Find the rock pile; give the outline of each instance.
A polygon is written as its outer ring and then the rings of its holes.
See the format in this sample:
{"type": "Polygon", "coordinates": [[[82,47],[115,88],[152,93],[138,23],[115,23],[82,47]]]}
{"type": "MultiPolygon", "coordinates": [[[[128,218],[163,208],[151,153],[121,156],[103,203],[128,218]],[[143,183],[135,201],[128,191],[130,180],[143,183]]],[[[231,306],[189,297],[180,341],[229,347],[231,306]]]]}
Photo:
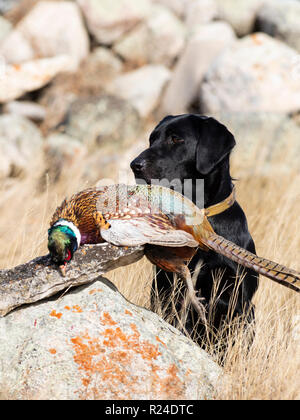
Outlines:
{"type": "MultiPolygon", "coordinates": [[[[117,149],[140,138],[146,123],[152,118],[155,122],[166,114],[184,113],[191,110],[217,117],[222,114],[226,125],[226,114],[234,129],[251,113],[253,119],[260,112],[266,113],[265,123],[269,124],[267,114],[277,113],[291,119],[300,110],[300,76],[299,35],[300,3],[296,0],[242,0],[238,2],[230,0],[113,0],[92,0],[62,1],[30,0],[14,1],[0,3],[0,11],[5,14],[0,18],[0,100],[4,112],[37,121],[45,137],[58,130],[80,142],[87,155],[103,144],[105,138],[118,145],[117,149]],[[79,128],[78,135],[73,126],[75,119],[79,128]],[[31,100],[43,108],[31,107],[31,100]],[[109,116],[111,104],[114,111],[109,116]],[[123,121],[118,115],[124,114],[123,121]]],[[[40,142],[41,152],[49,158],[49,140],[40,142]]],[[[2,178],[10,173],[7,162],[0,171],[2,178]]],[[[288,146],[288,139],[278,143],[288,146]]],[[[295,130],[299,129],[294,119],[295,130]]]]}

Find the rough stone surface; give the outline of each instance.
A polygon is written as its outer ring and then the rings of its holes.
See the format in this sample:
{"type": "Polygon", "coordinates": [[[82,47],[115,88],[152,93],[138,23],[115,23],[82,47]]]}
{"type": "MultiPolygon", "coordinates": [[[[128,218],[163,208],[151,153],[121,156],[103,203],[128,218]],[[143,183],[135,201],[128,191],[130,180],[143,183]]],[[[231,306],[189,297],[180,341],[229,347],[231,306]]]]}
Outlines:
{"type": "Polygon", "coordinates": [[[0,0],[0,13],[6,13],[8,11],[20,2],[20,0],[0,0]]]}
{"type": "Polygon", "coordinates": [[[184,21],[187,28],[189,32],[195,31],[198,26],[205,24],[211,21],[216,18],[217,18],[218,14],[218,9],[215,0],[203,0],[199,1],[188,1],[184,13],[184,21]]]}
{"type": "Polygon", "coordinates": [[[126,100],[134,106],[142,117],[146,117],[148,115],[157,107],[159,98],[162,93],[163,89],[170,78],[171,74],[169,70],[165,67],[160,65],[148,65],[124,74],[118,77],[109,85],[108,90],[114,94],[119,96],[126,100]]]}
{"type": "Polygon", "coordinates": [[[77,0],[78,5],[80,6],[85,17],[90,31],[101,44],[110,45],[144,19],[148,14],[151,8],[151,2],[147,0],[114,0],[113,2],[110,0],[77,0]]]}
{"type": "Polygon", "coordinates": [[[32,122],[20,116],[7,114],[7,115],[0,115],[0,179],[10,176],[17,177],[15,176],[24,175],[30,171],[34,171],[37,166],[39,165],[43,139],[40,132],[32,122]]]}
{"type": "Polygon", "coordinates": [[[212,113],[222,111],[266,112],[282,112],[287,113],[300,110],[300,78],[296,70],[293,73],[293,66],[299,57],[296,51],[279,41],[274,39],[263,33],[258,33],[246,37],[232,44],[221,54],[213,62],[205,76],[204,81],[200,89],[200,96],[201,112],[212,113]]]}
{"type": "Polygon", "coordinates": [[[204,351],[152,312],[131,304],[104,278],[100,278],[90,286],[84,286],[62,296],[17,310],[0,319],[0,387],[6,399],[60,399],[83,400],[112,399],[210,399],[221,375],[221,370],[204,351]]]}
{"type": "Polygon", "coordinates": [[[256,25],[257,25],[257,29],[283,41],[300,52],[300,2],[297,0],[275,0],[270,3],[267,3],[259,10],[256,25]]]}
{"type": "Polygon", "coordinates": [[[10,22],[6,19],[4,17],[0,16],[0,44],[4,38],[5,38],[12,28],[12,26],[10,22]]]}
{"type": "Polygon", "coordinates": [[[3,106],[3,110],[4,112],[22,116],[29,119],[36,121],[40,121],[44,120],[46,113],[46,112],[45,108],[38,104],[34,102],[30,101],[14,101],[7,103],[3,106]]]}
{"type": "Polygon", "coordinates": [[[89,50],[89,42],[87,33],[82,21],[82,17],[76,4],[68,1],[57,2],[51,1],[42,1],[37,4],[17,25],[15,29],[9,34],[3,42],[0,48],[0,53],[4,56],[8,63],[17,63],[43,57],[52,57],[60,55],[70,55],[73,59],[75,71],[79,64],[88,54],[89,50]]]}
{"type": "Polygon", "coordinates": [[[9,65],[5,65],[3,74],[0,78],[0,103],[8,102],[21,96],[27,92],[30,92],[38,89],[46,85],[57,73],[70,71],[73,69],[74,63],[73,59],[69,56],[61,55],[56,57],[39,59],[19,64],[9,65]]]}
{"type": "Polygon", "coordinates": [[[223,49],[235,40],[234,32],[228,24],[224,22],[214,22],[209,24],[201,26],[193,37],[189,41],[184,51],[181,55],[175,67],[170,81],[165,91],[160,109],[162,113],[169,114],[183,113],[187,111],[189,106],[197,97],[202,80],[211,63],[223,49]]]}
{"type": "Polygon", "coordinates": [[[104,95],[97,97],[91,97],[87,99],[78,99],[73,102],[68,112],[65,128],[66,133],[72,136],[85,144],[89,150],[96,150],[100,145],[109,144],[116,150],[125,141],[129,139],[131,140],[136,138],[140,129],[140,118],[137,112],[131,104],[118,97],[104,95]]]}
{"type": "Polygon", "coordinates": [[[104,83],[120,74],[123,69],[123,64],[120,58],[115,55],[112,50],[102,47],[96,47],[85,62],[83,67],[84,75],[86,79],[92,79],[91,82],[98,83],[104,83]]]}
{"type": "Polygon", "coordinates": [[[237,35],[242,36],[249,34],[253,30],[257,13],[260,8],[267,0],[215,0],[217,4],[218,8],[218,14],[221,19],[229,23],[233,28],[237,34],[237,35]]]}
{"type": "Polygon", "coordinates": [[[45,122],[43,126],[44,131],[48,133],[50,129],[54,129],[65,120],[68,111],[72,103],[76,100],[98,97],[104,93],[106,84],[123,71],[123,62],[109,49],[98,46],[80,66],[80,70],[75,73],[66,73],[56,76],[52,83],[45,87],[39,100],[40,104],[44,106],[47,110],[45,122]]]}
{"type": "Polygon", "coordinates": [[[145,21],[134,29],[126,36],[125,36],[114,46],[114,50],[128,62],[136,65],[151,64],[161,64],[167,66],[171,66],[176,58],[180,53],[185,43],[185,28],[181,21],[169,10],[160,6],[156,6],[151,9],[151,13],[145,21]]]}
{"type": "Polygon", "coordinates": [[[10,63],[12,64],[25,62],[30,60],[34,60],[35,56],[34,50],[29,40],[18,30],[12,30],[6,38],[3,41],[0,46],[0,54],[2,58],[6,63],[10,63]]]}
{"type": "Polygon", "coordinates": [[[22,305],[39,301],[69,287],[87,283],[94,281],[102,274],[121,266],[130,264],[139,260],[143,255],[143,247],[116,247],[106,243],[94,245],[87,245],[80,248],[76,253],[72,261],[67,268],[67,275],[63,277],[58,267],[52,264],[50,255],[37,258],[27,263],[8,270],[0,270],[0,316],[4,316],[15,308],[22,305]]]}
{"type": "Polygon", "coordinates": [[[56,181],[62,173],[63,171],[67,171],[78,168],[82,166],[82,162],[86,159],[88,155],[86,146],[78,140],[65,134],[56,132],[49,135],[44,142],[44,147],[46,166],[47,167],[46,172],[50,175],[50,179],[56,181]]]}
{"type": "Polygon", "coordinates": [[[152,2],[158,4],[162,5],[170,10],[178,16],[182,18],[184,16],[186,8],[188,4],[193,2],[196,0],[152,0],[152,2]]]}
{"type": "Polygon", "coordinates": [[[299,172],[300,168],[299,164],[300,160],[300,121],[284,114],[280,113],[272,113],[242,112],[223,112],[213,115],[226,126],[235,136],[237,143],[232,155],[232,161],[236,170],[240,177],[250,176],[254,173],[264,176],[275,173],[285,175],[291,173],[299,172]]]}

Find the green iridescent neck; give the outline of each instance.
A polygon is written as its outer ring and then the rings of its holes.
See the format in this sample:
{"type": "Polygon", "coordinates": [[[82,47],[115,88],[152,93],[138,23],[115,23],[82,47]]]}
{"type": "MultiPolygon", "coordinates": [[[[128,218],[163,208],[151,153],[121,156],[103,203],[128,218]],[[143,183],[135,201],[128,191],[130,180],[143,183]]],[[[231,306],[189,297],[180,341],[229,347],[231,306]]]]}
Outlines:
{"type": "Polygon", "coordinates": [[[78,247],[76,235],[70,227],[63,225],[54,225],[49,229],[48,234],[48,248],[51,255],[53,261],[57,263],[62,263],[71,256],[72,257],[74,252],[76,251],[78,247]]]}

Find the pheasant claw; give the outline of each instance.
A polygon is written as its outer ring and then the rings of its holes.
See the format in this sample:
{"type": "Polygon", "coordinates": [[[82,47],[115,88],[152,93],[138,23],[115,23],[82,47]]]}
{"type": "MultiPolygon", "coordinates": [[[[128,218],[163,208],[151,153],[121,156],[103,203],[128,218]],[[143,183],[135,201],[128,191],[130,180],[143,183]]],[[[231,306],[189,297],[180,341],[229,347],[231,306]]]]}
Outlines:
{"type": "Polygon", "coordinates": [[[189,298],[195,310],[196,310],[200,317],[201,321],[204,325],[207,325],[207,321],[205,313],[206,311],[204,306],[202,302],[205,298],[198,297],[196,294],[190,272],[187,266],[186,267],[185,265],[181,267],[181,272],[180,274],[182,278],[185,282],[187,287],[188,295],[189,298]]]}
{"type": "Polygon", "coordinates": [[[64,264],[62,265],[60,265],[59,268],[61,272],[61,274],[64,276],[62,277],[66,277],[66,265],[64,264]]]}

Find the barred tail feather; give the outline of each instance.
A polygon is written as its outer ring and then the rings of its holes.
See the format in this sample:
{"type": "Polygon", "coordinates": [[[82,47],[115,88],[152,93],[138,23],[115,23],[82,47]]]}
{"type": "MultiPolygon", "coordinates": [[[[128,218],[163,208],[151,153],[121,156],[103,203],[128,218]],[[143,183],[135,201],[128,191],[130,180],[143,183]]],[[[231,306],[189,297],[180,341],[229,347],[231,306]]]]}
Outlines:
{"type": "Polygon", "coordinates": [[[254,270],[258,273],[295,291],[300,293],[300,273],[287,267],[264,258],[261,258],[228,240],[214,233],[208,232],[204,234],[201,228],[196,227],[194,228],[195,236],[199,241],[199,242],[206,245],[210,249],[214,250],[216,252],[225,256],[241,265],[254,270]]]}

